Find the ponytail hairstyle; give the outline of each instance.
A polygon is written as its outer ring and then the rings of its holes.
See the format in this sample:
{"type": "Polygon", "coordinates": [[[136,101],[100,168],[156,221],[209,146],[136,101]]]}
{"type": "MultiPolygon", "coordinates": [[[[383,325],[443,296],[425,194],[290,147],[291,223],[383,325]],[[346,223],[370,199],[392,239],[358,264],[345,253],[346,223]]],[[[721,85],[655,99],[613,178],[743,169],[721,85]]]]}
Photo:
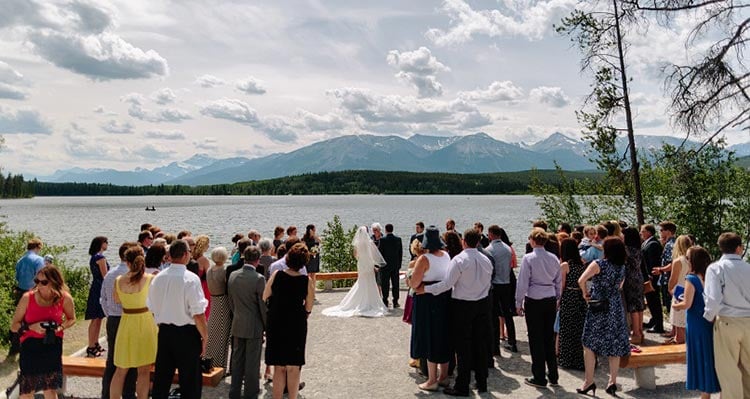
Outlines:
{"type": "Polygon", "coordinates": [[[131,278],[130,276],[129,282],[131,285],[135,285],[140,281],[144,274],[145,270],[145,261],[143,249],[139,246],[129,248],[125,253],[125,260],[131,273],[131,278]]]}

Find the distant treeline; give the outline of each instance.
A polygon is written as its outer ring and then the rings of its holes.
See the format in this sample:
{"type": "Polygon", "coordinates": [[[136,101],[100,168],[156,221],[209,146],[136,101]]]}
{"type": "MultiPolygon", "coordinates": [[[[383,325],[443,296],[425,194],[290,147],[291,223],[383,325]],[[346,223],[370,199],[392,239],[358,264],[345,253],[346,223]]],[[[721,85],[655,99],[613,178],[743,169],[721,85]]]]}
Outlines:
{"type": "Polygon", "coordinates": [[[24,180],[22,175],[10,175],[4,176],[0,172],[0,198],[25,198],[32,197],[34,194],[32,185],[24,180]]]}
{"type": "MultiPolygon", "coordinates": [[[[239,183],[198,186],[171,185],[119,186],[108,184],[80,183],[52,183],[33,181],[23,183],[27,190],[38,196],[121,196],[144,195],[288,195],[355,194],[524,194],[530,192],[529,186],[534,172],[543,183],[556,184],[560,179],[559,173],[552,170],[534,171],[479,174],[460,174],[366,171],[354,171],[326,172],[239,183]]],[[[566,177],[570,179],[598,178],[601,174],[594,172],[567,172],[566,177]]]]}

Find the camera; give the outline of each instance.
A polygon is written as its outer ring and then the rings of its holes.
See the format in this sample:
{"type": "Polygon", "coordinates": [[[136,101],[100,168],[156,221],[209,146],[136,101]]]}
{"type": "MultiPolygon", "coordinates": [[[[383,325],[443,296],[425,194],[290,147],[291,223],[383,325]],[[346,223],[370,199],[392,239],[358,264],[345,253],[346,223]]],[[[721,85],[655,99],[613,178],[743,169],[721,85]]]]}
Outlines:
{"type": "Polygon", "coordinates": [[[58,325],[55,321],[43,321],[45,322],[40,322],[40,326],[45,330],[45,335],[43,341],[44,344],[52,344],[56,342],[56,337],[55,333],[58,325]]]}

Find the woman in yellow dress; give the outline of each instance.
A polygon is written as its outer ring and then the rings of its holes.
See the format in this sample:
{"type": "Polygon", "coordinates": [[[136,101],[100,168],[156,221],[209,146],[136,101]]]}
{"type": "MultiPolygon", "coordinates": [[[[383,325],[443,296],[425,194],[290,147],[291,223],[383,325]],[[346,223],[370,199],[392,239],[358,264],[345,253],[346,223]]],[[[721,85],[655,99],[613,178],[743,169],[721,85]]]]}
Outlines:
{"type": "Polygon", "coordinates": [[[145,273],[145,261],[143,251],[140,247],[132,247],[125,252],[125,259],[130,272],[117,278],[115,283],[114,298],[115,302],[122,304],[123,312],[118,331],[114,351],[114,362],[116,369],[110,388],[110,399],[120,399],[122,394],[124,380],[129,368],[137,368],[137,374],[136,393],[139,398],[148,398],[150,369],[156,358],[157,346],[157,328],[153,315],[147,307],[146,302],[153,275],[145,273]]]}

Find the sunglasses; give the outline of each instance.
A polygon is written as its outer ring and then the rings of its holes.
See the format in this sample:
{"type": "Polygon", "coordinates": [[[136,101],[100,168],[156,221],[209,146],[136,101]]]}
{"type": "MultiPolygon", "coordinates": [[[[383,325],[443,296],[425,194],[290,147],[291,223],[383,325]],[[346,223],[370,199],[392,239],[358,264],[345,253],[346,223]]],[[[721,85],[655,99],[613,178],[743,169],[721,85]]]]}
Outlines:
{"type": "Polygon", "coordinates": [[[43,286],[47,286],[49,284],[49,280],[41,280],[37,278],[36,278],[33,280],[35,284],[39,285],[40,283],[43,286]]]}

